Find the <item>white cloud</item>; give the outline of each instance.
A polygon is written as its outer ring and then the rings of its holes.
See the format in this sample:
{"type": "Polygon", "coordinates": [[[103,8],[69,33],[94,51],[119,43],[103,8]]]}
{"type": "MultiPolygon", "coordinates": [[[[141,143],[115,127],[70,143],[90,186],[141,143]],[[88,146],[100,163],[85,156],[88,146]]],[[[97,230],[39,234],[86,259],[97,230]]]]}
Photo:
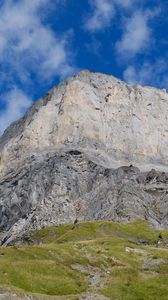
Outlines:
{"type": "Polygon", "coordinates": [[[123,26],[123,35],[121,39],[121,40],[116,43],[116,49],[118,54],[123,57],[127,58],[131,58],[147,49],[149,46],[152,40],[152,32],[151,28],[149,24],[150,20],[159,13],[159,8],[158,11],[149,11],[151,10],[143,11],[135,11],[131,17],[127,19],[125,19],[123,26]]]}
{"type": "Polygon", "coordinates": [[[123,74],[123,78],[129,83],[131,84],[140,83],[142,84],[146,82],[146,78],[147,80],[151,74],[151,66],[148,66],[150,65],[146,63],[138,70],[139,69],[132,65],[131,65],[127,67],[123,74]]]}
{"type": "Polygon", "coordinates": [[[137,3],[137,0],[113,0],[115,3],[117,5],[124,8],[129,8],[133,6],[137,3]]]}
{"type": "Polygon", "coordinates": [[[151,62],[145,61],[141,66],[139,65],[131,65],[127,67],[123,74],[123,76],[124,80],[131,84],[134,84],[138,83],[147,85],[160,86],[166,88],[168,88],[168,80],[167,65],[166,61],[162,59],[159,59],[155,62],[151,62]]]}
{"type": "Polygon", "coordinates": [[[12,87],[14,88],[7,93],[3,95],[2,96],[2,100],[5,107],[0,113],[0,135],[9,124],[10,126],[10,123],[20,118],[26,110],[32,103],[32,100],[21,90],[16,87],[12,87]]]}
{"type": "MultiPolygon", "coordinates": [[[[19,116],[21,111],[18,104],[15,106],[14,100],[16,97],[11,98],[11,93],[9,92],[12,88],[13,84],[19,86],[18,83],[22,86],[21,89],[24,89],[24,85],[27,87],[33,85],[33,81],[35,80],[41,84],[45,81],[49,81],[58,75],[61,79],[74,72],[75,68],[71,63],[74,59],[69,47],[72,36],[72,31],[67,32],[61,36],[60,36],[45,23],[45,19],[52,3],[52,0],[6,0],[1,3],[0,9],[0,70],[1,80],[0,85],[1,91],[4,86],[7,92],[5,97],[7,105],[7,109],[3,113],[3,117],[1,114],[0,131],[4,128],[4,124],[9,124],[9,121],[13,120],[19,116]],[[7,96],[9,96],[11,100],[8,102],[7,96]],[[10,116],[8,106],[11,110],[10,116]],[[5,121],[5,114],[7,119],[8,121],[5,121]]],[[[61,3],[65,0],[54,0],[54,7],[61,3]]],[[[25,103],[30,105],[30,101],[26,100],[27,98],[23,97],[25,103]]],[[[0,95],[0,101],[4,101],[3,95],[0,95]]],[[[14,90],[16,96],[21,95],[14,90]]],[[[15,102],[20,104],[19,100],[15,102]]]]}
{"type": "Polygon", "coordinates": [[[137,0],[89,0],[89,1],[91,8],[91,12],[87,17],[85,20],[84,27],[87,30],[91,32],[95,32],[104,30],[107,27],[111,25],[112,20],[115,15],[116,9],[132,9],[137,4],[137,0]]]}
{"type": "MultiPolygon", "coordinates": [[[[49,0],[35,0],[37,1],[29,0],[18,1],[10,0],[6,0],[1,9],[0,30],[0,47],[1,59],[11,65],[15,69],[18,64],[21,65],[21,77],[23,73],[23,68],[27,71],[32,70],[39,74],[46,79],[46,77],[50,78],[54,75],[62,75],[62,69],[68,70],[67,72],[71,71],[72,67],[69,61],[69,55],[67,46],[69,35],[66,34],[61,37],[56,36],[55,32],[53,32],[51,28],[43,24],[43,9],[52,2],[49,0]]],[[[19,70],[17,67],[17,71],[19,74],[19,70]]]]}
{"type": "Polygon", "coordinates": [[[90,2],[92,9],[91,15],[85,20],[85,22],[84,26],[86,30],[93,32],[99,31],[103,30],[110,25],[112,19],[115,13],[115,11],[113,1],[109,0],[90,0],[90,2]]]}

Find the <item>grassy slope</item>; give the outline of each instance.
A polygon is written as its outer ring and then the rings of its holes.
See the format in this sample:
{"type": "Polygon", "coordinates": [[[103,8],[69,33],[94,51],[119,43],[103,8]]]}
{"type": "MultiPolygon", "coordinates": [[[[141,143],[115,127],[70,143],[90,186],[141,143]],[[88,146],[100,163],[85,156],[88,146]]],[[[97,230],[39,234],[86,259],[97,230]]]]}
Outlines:
{"type": "Polygon", "coordinates": [[[168,250],[165,245],[164,241],[168,238],[168,232],[162,231],[162,240],[158,249],[156,243],[160,232],[152,229],[145,223],[140,221],[130,224],[122,224],[106,221],[98,221],[96,222],[81,223],[74,225],[67,225],[45,228],[35,233],[32,238],[39,245],[16,247],[0,248],[0,282],[1,286],[5,285],[28,292],[50,295],[71,295],[74,300],[79,298],[73,295],[78,295],[83,292],[88,291],[99,293],[104,295],[110,299],[123,300],[143,300],[168,299],[168,250]],[[91,287],[88,275],[90,274],[90,269],[94,278],[94,271],[99,274],[102,281],[91,287]],[[147,241],[150,245],[144,246],[138,242],[141,240],[147,241]]]}

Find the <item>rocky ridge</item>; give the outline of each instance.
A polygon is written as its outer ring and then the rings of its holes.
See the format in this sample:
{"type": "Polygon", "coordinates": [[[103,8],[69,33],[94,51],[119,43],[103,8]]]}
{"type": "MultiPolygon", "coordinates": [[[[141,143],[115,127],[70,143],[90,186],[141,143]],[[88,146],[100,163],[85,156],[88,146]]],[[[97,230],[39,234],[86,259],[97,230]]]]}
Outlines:
{"type": "Polygon", "coordinates": [[[126,222],[138,219],[147,219],[153,226],[168,228],[168,123],[167,119],[168,103],[168,95],[166,91],[150,87],[134,86],[129,85],[111,76],[86,71],[81,72],[55,87],[31,107],[23,118],[11,125],[5,132],[0,139],[0,240],[3,245],[9,244],[19,236],[29,231],[53,224],[71,223],[76,221],[106,219],[126,222]]]}

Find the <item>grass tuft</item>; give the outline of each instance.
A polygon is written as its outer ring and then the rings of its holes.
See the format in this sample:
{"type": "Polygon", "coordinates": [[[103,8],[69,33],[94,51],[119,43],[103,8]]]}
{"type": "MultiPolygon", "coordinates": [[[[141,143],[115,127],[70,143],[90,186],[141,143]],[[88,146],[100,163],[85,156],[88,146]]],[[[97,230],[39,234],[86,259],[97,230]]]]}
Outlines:
{"type": "Polygon", "coordinates": [[[27,246],[0,248],[0,285],[22,290],[22,292],[35,293],[43,295],[74,296],[74,297],[86,292],[90,292],[102,294],[110,299],[139,300],[152,300],[159,299],[164,300],[168,299],[168,231],[161,232],[153,229],[147,223],[140,221],[128,224],[120,224],[115,222],[105,221],[97,221],[95,222],[78,223],[75,225],[65,225],[45,228],[34,233],[31,238],[35,244],[31,246],[27,246]],[[92,282],[95,278],[101,278],[97,284],[92,282]]]}

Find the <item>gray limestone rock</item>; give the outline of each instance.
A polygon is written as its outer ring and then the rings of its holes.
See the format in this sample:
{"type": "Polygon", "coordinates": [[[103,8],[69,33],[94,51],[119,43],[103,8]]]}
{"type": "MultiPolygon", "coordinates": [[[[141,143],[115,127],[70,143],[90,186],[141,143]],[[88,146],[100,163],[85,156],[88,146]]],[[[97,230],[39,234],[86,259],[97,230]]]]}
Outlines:
{"type": "Polygon", "coordinates": [[[148,220],[153,226],[168,228],[168,122],[167,118],[168,104],[168,95],[165,90],[161,90],[151,87],[131,86],[111,76],[87,71],[83,71],[48,92],[46,96],[35,103],[28,111],[24,117],[10,126],[4,133],[0,139],[0,242],[5,245],[11,244],[14,240],[30,231],[54,224],[71,223],[75,221],[106,219],[126,222],[138,219],[148,220]]]}

